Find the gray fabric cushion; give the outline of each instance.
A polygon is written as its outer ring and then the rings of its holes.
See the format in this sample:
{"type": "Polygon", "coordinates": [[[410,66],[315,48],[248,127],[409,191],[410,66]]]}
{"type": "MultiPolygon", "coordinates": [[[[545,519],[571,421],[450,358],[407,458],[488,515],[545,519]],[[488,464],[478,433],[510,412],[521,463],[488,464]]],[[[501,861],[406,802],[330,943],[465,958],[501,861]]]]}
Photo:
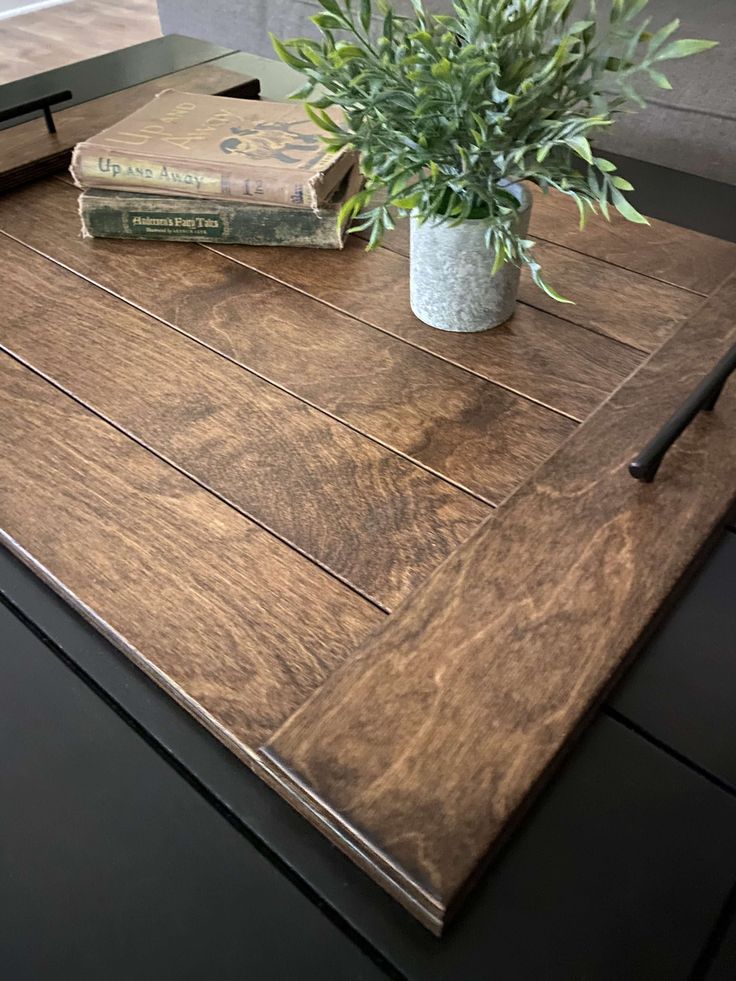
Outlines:
{"type": "Polygon", "coordinates": [[[640,113],[619,115],[615,125],[598,138],[598,145],[629,156],[736,185],[736,0],[651,0],[646,10],[653,17],[651,30],[655,30],[677,17],[682,23],[676,36],[705,38],[719,41],[719,46],[697,56],[663,63],[662,68],[674,88],[668,91],[652,87],[645,94],[650,105],[640,113]]]}
{"type": "MultiPolygon", "coordinates": [[[[647,95],[651,104],[644,112],[619,115],[616,123],[597,138],[598,147],[736,185],[736,0],[650,0],[646,13],[653,15],[652,30],[678,16],[682,22],[679,36],[707,38],[720,41],[719,47],[695,57],[674,61],[663,66],[674,87],[672,91],[654,89],[647,95]]],[[[282,38],[318,34],[308,18],[320,7],[316,0],[213,0],[206,5],[199,0],[157,0],[163,33],[180,33],[273,58],[269,30],[282,38]]],[[[451,10],[450,0],[424,0],[428,10],[451,10]]],[[[410,0],[394,0],[394,6],[403,12],[411,10],[410,0]]],[[[581,0],[581,7],[587,8],[587,0],[581,0]]]]}

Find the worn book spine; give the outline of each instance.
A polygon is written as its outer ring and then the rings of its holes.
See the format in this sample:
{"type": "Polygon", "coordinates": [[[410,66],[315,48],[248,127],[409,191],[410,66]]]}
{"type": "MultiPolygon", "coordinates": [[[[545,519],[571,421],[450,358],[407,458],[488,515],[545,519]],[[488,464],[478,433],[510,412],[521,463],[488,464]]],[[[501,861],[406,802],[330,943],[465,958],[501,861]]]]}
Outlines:
{"type": "Polygon", "coordinates": [[[315,211],[292,207],[278,208],[256,204],[242,204],[201,199],[172,198],[165,195],[146,195],[122,191],[88,190],[80,195],[79,204],[83,237],[208,242],[254,245],[272,245],[340,249],[343,245],[343,237],[337,226],[337,208],[333,207],[315,211]]]}
{"type": "MultiPolygon", "coordinates": [[[[88,142],[78,144],[74,150],[70,170],[75,183],[81,188],[117,188],[142,193],[255,202],[265,205],[285,206],[315,210],[324,204],[323,181],[324,175],[252,165],[248,167],[203,166],[174,158],[156,159],[116,152],[88,142]]],[[[356,161],[355,154],[345,153],[330,167],[331,187],[339,183],[356,161]]]]}

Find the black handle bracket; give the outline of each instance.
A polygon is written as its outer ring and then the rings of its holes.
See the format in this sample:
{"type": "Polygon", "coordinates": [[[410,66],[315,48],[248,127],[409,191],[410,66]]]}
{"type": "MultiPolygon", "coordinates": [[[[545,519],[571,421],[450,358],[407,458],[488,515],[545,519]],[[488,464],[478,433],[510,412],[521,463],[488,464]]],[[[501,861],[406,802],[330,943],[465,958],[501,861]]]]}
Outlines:
{"type": "Polygon", "coordinates": [[[735,344],[694,390],[648,444],[629,464],[629,473],[636,479],[648,483],[653,481],[667,452],[700,411],[713,411],[729,376],[736,368],[736,346],[735,344]]]}
{"type": "Polygon", "coordinates": [[[50,134],[56,134],[56,128],[50,107],[59,103],[67,101],[72,98],[72,91],[64,90],[59,92],[20,104],[0,111],[0,122],[30,113],[42,109],[47,129],[50,134]]]}

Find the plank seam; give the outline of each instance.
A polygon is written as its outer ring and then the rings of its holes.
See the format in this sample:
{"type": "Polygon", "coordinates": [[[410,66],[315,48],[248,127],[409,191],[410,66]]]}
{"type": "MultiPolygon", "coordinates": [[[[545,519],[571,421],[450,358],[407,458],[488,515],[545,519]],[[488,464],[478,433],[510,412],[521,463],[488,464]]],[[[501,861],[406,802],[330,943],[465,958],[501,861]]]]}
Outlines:
{"type": "MultiPolygon", "coordinates": [[[[534,397],[500,381],[492,379],[448,358],[392,332],[388,329],[373,323],[346,311],[342,308],[272,274],[264,272],[242,260],[233,257],[209,245],[198,243],[204,248],[231,262],[245,267],[256,273],[327,307],[368,327],[435,358],[487,383],[556,414],[577,423],[584,421],[582,418],[534,397]]],[[[599,335],[609,341],[648,356],[649,352],[634,348],[606,335],[599,335]]],[[[572,325],[593,333],[599,333],[577,324],[572,325]]]]}
{"type": "MultiPolygon", "coordinates": [[[[363,430],[274,380],[208,344],[200,338],[120,294],[83,274],[52,256],[18,238],[4,229],[0,229],[0,234],[70,273],[91,286],[125,303],[132,308],[170,329],[281,392],[317,411],[325,417],[364,438],[487,506],[494,509],[499,503],[466,486],[458,480],[453,479],[371,434],[363,430]]],[[[580,421],[568,416],[575,424],[580,421]]]]}
{"type": "Polygon", "coordinates": [[[392,611],[367,594],[317,559],[261,521],[176,463],[149,445],[143,440],[90,405],[52,378],[0,342],[0,351],[32,373],[46,382],[81,407],[162,462],[230,508],[246,521],[250,522],[318,568],[385,615],[389,615],[392,611]]]}
{"type": "MultiPolygon", "coordinates": [[[[620,269],[625,272],[640,276],[663,285],[669,286],[697,296],[707,297],[709,294],[675,283],[670,280],[632,269],[619,263],[601,257],[539,235],[534,235],[534,240],[557,247],[589,259],[603,263],[614,268],[620,269]]],[[[389,245],[382,243],[381,247],[394,254],[407,258],[406,253],[389,245]]],[[[641,350],[614,338],[610,339],[636,350],[641,350]]],[[[577,323],[576,325],[597,333],[594,329],[577,323]]],[[[519,301],[536,309],[540,309],[525,301],[519,301]]],[[[359,238],[367,240],[367,236],[360,234],[359,238]]],[[[542,312],[549,312],[545,308],[542,312]]],[[[674,225],[677,228],[683,227],[674,225]]],[[[567,319],[563,317],[559,319],[567,319]]]]}

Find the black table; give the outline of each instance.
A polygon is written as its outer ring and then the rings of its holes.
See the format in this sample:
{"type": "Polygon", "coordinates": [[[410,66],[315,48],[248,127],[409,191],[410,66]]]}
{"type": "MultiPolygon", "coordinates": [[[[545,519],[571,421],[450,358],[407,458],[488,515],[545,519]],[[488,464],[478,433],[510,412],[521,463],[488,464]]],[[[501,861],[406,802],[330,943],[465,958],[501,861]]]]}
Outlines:
{"type": "MultiPolygon", "coordinates": [[[[410,979],[660,979],[734,977],[736,946],[736,532],[723,528],[636,662],[440,941],[430,935],[14,558],[0,549],[0,970],[13,981],[230,978],[410,979]]],[[[713,234],[725,234],[735,189],[628,160],[621,165],[640,188],[637,203],[645,212],[713,234]]],[[[140,83],[151,66],[150,42],[114,56],[127,84],[140,83]],[[147,52],[137,76],[134,62],[141,47],[147,52]]],[[[98,91],[87,61],[88,99],[110,90],[110,73],[101,70],[98,91]]],[[[197,58],[196,42],[182,41],[181,58],[197,58]]],[[[204,45],[200,61],[223,53],[204,45]]],[[[162,38],[173,57],[178,41],[162,38]]]]}

